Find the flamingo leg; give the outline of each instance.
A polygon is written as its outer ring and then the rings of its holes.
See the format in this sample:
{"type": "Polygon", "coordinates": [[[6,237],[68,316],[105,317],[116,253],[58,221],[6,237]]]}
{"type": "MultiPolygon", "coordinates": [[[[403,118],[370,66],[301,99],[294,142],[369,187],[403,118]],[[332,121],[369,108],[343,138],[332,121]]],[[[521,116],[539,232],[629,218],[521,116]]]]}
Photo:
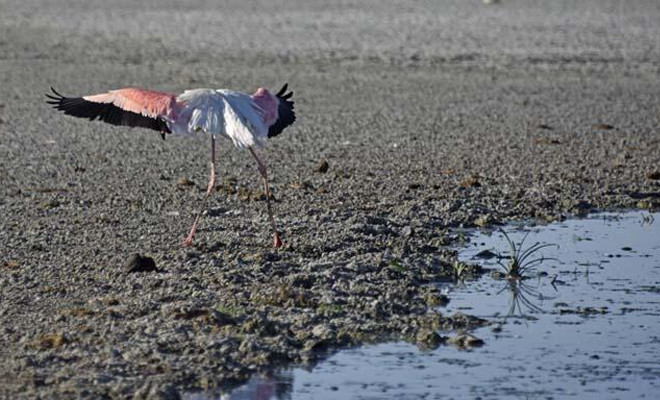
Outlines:
{"type": "Polygon", "coordinates": [[[215,163],[215,137],[211,134],[211,167],[209,181],[207,186],[207,190],[202,201],[202,205],[195,218],[193,223],[189,234],[184,241],[184,246],[191,246],[192,244],[197,225],[202,215],[207,201],[215,185],[216,180],[215,163]]]}
{"type": "Polygon", "coordinates": [[[267,204],[267,208],[270,221],[272,225],[274,234],[274,247],[278,248],[282,246],[282,242],[279,237],[276,224],[273,216],[272,209],[270,201],[270,192],[268,180],[267,169],[264,163],[260,159],[252,148],[248,148],[249,150],[256,160],[258,165],[258,169],[263,179],[264,183],[267,204]]]}

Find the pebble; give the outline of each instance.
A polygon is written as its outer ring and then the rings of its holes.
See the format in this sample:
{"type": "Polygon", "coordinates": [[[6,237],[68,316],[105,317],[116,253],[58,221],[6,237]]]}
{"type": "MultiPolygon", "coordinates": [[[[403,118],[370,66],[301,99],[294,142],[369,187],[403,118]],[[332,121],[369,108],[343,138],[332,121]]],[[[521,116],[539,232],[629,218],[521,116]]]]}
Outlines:
{"type": "Polygon", "coordinates": [[[328,172],[329,168],[329,163],[325,160],[323,160],[319,162],[316,167],[315,170],[320,173],[324,173],[328,172]]]}
{"type": "Polygon", "coordinates": [[[134,253],[128,260],[124,269],[126,273],[147,272],[159,272],[154,260],[150,257],[143,257],[138,253],[134,253]]]}

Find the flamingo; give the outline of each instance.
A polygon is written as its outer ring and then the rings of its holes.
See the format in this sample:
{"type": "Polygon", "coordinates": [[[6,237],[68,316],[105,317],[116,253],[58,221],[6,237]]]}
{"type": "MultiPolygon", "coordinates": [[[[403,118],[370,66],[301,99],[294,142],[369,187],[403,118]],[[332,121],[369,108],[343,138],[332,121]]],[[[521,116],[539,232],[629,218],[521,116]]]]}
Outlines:
{"type": "Polygon", "coordinates": [[[252,95],[225,89],[202,89],[186,90],[180,95],[137,88],[125,88],[94,95],[72,98],[63,96],[51,87],[52,94],[46,94],[48,103],[58,110],[72,116],[92,120],[98,119],[109,124],[152,129],[158,131],[164,140],[166,134],[191,135],[201,132],[211,137],[211,155],[210,174],[206,192],[202,201],[202,207],[196,215],[188,235],[183,243],[187,246],[191,246],[204,207],[216,183],[215,158],[216,136],[221,135],[230,139],[238,149],[247,148],[255,159],[264,183],[268,215],[274,234],[273,242],[275,249],[282,246],[271,207],[267,168],[255,151],[255,147],[262,147],[267,139],[278,135],[295,121],[294,103],[291,99],[293,92],[286,93],[289,84],[285,84],[275,95],[261,87],[252,95]]]}

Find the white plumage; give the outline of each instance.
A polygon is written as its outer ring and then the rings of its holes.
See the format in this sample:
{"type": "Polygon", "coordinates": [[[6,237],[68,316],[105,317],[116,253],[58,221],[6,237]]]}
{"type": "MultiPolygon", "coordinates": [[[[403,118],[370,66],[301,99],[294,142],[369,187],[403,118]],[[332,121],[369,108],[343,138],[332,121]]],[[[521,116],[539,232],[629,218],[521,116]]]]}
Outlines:
{"type": "Polygon", "coordinates": [[[168,121],[168,125],[173,134],[179,134],[183,135],[201,131],[214,136],[223,135],[230,139],[237,148],[244,148],[263,145],[268,135],[268,128],[264,123],[260,113],[261,109],[251,96],[238,92],[226,90],[202,89],[196,89],[186,91],[177,97],[177,102],[184,105],[179,109],[176,121],[168,121]]]}

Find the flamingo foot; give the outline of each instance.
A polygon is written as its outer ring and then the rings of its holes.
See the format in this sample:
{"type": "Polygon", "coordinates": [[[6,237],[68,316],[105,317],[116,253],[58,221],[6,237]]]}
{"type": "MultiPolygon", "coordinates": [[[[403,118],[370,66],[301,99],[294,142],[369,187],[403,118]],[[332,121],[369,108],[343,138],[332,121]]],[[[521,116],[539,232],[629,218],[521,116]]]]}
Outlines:
{"type": "Polygon", "coordinates": [[[188,247],[192,246],[194,233],[192,231],[189,236],[183,241],[183,245],[187,247],[188,247]]]}
{"type": "Polygon", "coordinates": [[[273,247],[276,248],[282,247],[283,244],[279,237],[279,236],[276,231],[274,234],[274,243],[273,247]]]}

